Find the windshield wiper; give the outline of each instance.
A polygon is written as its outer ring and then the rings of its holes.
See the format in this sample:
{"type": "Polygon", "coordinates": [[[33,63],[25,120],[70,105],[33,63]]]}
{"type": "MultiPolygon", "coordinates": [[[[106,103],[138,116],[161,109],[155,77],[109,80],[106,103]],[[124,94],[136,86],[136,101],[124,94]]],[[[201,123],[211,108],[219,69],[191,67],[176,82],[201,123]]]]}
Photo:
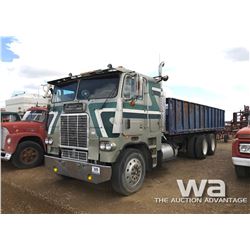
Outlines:
{"type": "Polygon", "coordinates": [[[103,109],[106,104],[108,100],[109,99],[114,95],[117,90],[115,87],[112,92],[110,94],[105,100],[103,104],[100,109],[103,109]]]}

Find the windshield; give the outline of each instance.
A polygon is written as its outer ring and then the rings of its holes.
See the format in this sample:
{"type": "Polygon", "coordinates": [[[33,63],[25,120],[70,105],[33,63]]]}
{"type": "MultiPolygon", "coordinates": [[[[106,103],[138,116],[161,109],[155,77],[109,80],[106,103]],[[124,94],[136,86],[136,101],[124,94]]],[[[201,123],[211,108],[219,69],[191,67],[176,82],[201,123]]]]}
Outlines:
{"type": "Polygon", "coordinates": [[[46,113],[45,111],[41,111],[37,110],[38,111],[27,111],[24,116],[22,120],[25,121],[33,121],[44,122],[46,117],[46,113]]]}
{"type": "Polygon", "coordinates": [[[5,114],[1,113],[1,122],[13,122],[20,121],[20,119],[19,115],[15,114],[5,114]]]}
{"type": "Polygon", "coordinates": [[[69,83],[65,84],[61,86],[55,86],[53,92],[52,102],[56,103],[57,102],[64,102],[73,101],[77,97],[78,100],[100,99],[111,98],[115,97],[117,94],[119,83],[120,77],[120,73],[115,72],[115,73],[104,74],[90,77],[69,83]]]}
{"type": "Polygon", "coordinates": [[[118,73],[114,73],[112,74],[99,76],[97,77],[86,79],[81,79],[79,85],[79,87],[77,97],[80,100],[92,99],[111,98],[116,96],[117,94],[120,76],[120,74],[118,73]]]}
{"type": "Polygon", "coordinates": [[[65,102],[74,100],[76,95],[77,85],[77,81],[70,83],[66,85],[60,86],[55,86],[53,92],[52,102],[65,102]]]}

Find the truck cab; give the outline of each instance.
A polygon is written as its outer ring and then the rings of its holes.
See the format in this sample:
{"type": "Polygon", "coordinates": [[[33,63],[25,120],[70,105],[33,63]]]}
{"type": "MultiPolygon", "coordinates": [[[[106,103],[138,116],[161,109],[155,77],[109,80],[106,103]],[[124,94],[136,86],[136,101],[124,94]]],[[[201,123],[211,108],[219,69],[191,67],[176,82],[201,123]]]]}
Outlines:
{"type": "Polygon", "coordinates": [[[37,166],[43,162],[45,149],[45,145],[44,141],[46,137],[47,133],[46,129],[47,111],[47,107],[32,107],[26,111],[25,115],[21,121],[14,122],[1,122],[1,160],[10,161],[15,167],[20,168],[27,168],[37,166]]]}
{"type": "Polygon", "coordinates": [[[239,178],[243,178],[249,176],[250,176],[250,115],[249,118],[249,124],[248,126],[241,129],[237,132],[232,144],[232,161],[234,165],[236,173],[236,174],[239,178]]]}
{"type": "Polygon", "coordinates": [[[154,79],[121,67],[115,68],[102,69],[48,82],[52,87],[52,100],[50,114],[54,116],[48,128],[47,151],[45,158],[45,165],[52,167],[57,174],[64,175],[94,183],[99,183],[107,181],[113,176],[112,184],[115,190],[126,195],[136,191],[141,187],[147,169],[157,165],[157,152],[161,147],[161,130],[162,126],[160,105],[161,85],[154,79]],[[113,167],[128,159],[126,177],[122,177],[119,172],[111,170],[120,167],[113,167]]]}

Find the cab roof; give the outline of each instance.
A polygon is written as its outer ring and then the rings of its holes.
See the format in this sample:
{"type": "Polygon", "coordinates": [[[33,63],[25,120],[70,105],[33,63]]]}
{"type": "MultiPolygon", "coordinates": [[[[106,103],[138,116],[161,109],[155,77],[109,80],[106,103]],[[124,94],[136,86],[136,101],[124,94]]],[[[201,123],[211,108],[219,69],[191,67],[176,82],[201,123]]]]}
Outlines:
{"type": "MultiPolygon", "coordinates": [[[[114,73],[134,73],[136,72],[125,68],[121,66],[120,66],[116,68],[110,68],[102,70],[102,69],[86,72],[82,73],[78,75],[74,75],[50,81],[48,81],[48,84],[59,86],[65,84],[65,83],[73,81],[77,79],[92,77],[96,75],[102,75],[114,73]]],[[[145,77],[153,81],[154,81],[154,78],[153,78],[143,75],[145,77]]]]}
{"type": "Polygon", "coordinates": [[[122,67],[117,67],[119,68],[113,68],[103,69],[105,70],[100,69],[92,71],[82,73],[78,75],[70,76],[54,80],[50,81],[48,81],[48,84],[55,85],[59,86],[67,82],[77,79],[85,78],[97,75],[102,75],[111,73],[115,73],[115,72],[119,73],[133,72],[133,71],[126,69],[122,67]]]}
{"type": "Polygon", "coordinates": [[[26,110],[28,111],[47,111],[47,107],[36,106],[38,107],[34,106],[36,107],[32,107],[28,109],[26,110]]]}

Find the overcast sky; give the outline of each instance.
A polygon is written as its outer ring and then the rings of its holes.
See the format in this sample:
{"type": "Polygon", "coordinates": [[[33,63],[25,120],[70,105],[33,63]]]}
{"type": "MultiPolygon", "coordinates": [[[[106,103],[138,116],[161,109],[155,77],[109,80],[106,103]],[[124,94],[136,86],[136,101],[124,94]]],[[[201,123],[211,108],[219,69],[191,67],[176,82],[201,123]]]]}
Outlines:
{"type": "Polygon", "coordinates": [[[160,0],[148,1],[91,0],[73,1],[29,1],[25,0],[19,1],[1,1],[0,30],[1,41],[0,80],[0,106],[4,106],[4,101],[9,98],[14,91],[22,91],[38,93],[40,85],[57,77],[66,76],[70,72],[76,74],[89,70],[104,68],[110,63],[114,66],[122,65],[145,74],[156,76],[159,60],[163,60],[167,63],[164,72],[169,75],[169,81],[165,82],[166,95],[225,109],[227,120],[232,118],[232,112],[243,109],[244,104],[250,105],[250,69],[249,56],[250,34],[249,30],[250,20],[248,1],[225,1],[221,0],[197,1],[160,0]]]}

